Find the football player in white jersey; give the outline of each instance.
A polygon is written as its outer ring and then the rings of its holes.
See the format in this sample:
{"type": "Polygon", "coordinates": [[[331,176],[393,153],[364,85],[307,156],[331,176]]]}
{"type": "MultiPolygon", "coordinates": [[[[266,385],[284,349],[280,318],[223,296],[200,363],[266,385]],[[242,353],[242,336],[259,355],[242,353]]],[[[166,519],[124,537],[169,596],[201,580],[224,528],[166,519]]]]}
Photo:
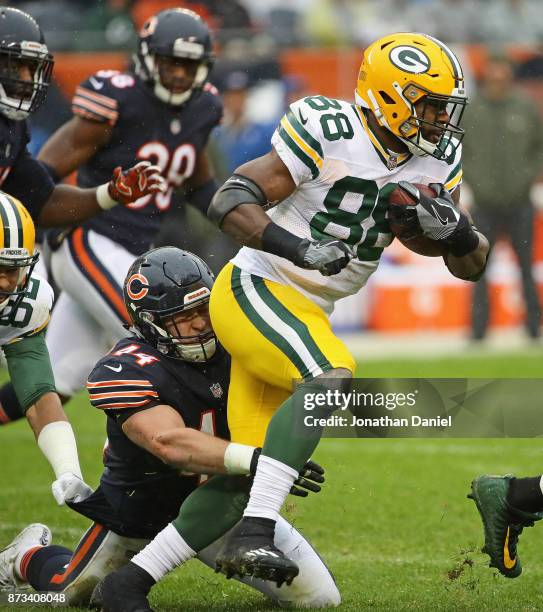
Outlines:
{"type": "MultiPolygon", "coordinates": [[[[69,501],[83,500],[92,491],[83,481],[79,463],[74,433],[63,410],[55,388],[55,384],[45,340],[45,329],[49,321],[53,300],[53,292],[48,282],[33,271],[39,256],[35,251],[35,231],[32,218],[20,201],[0,191],[0,345],[4,354],[15,395],[24,411],[41,450],[53,468],[56,478],[52,486],[53,494],[59,505],[69,501]]],[[[50,538],[49,529],[34,526],[28,533],[40,541],[50,538]]],[[[4,416],[0,408],[0,420],[4,416]]]]}
{"type": "MultiPolygon", "coordinates": [[[[454,276],[473,281],[483,273],[489,248],[488,241],[472,225],[467,216],[457,208],[462,174],[460,142],[465,132],[458,125],[467,100],[461,66],[451,50],[441,42],[424,34],[396,33],[376,41],[366,49],[359,74],[354,104],[314,95],[292,104],[273,135],[271,152],[240,167],[216,193],[208,214],[223,230],[245,246],[220,273],[211,293],[210,314],[217,337],[233,358],[228,403],[228,422],[233,442],[263,447],[249,501],[242,518],[217,557],[217,569],[229,576],[237,574],[290,583],[298,573],[298,567],[272,544],[277,515],[296,476],[317,445],[323,430],[303,428],[304,394],[348,389],[355,367],[354,358],[332,331],[328,318],[336,300],[359,291],[378,264],[382,250],[391,243],[390,216],[410,234],[439,240],[444,249],[444,263],[454,276]],[[391,206],[387,199],[398,184],[416,199],[412,206],[391,206]],[[412,183],[434,184],[438,191],[434,199],[421,194],[412,183]],[[293,391],[294,380],[303,382],[293,391]]],[[[195,512],[184,515],[182,510],[176,524],[181,535],[197,532],[204,543],[206,527],[195,512]]],[[[203,487],[193,493],[205,507],[216,507],[217,523],[223,521],[225,500],[212,499],[212,492],[203,487]]],[[[320,406],[311,413],[318,418],[328,416],[335,406],[320,406]]],[[[171,570],[173,555],[164,554],[165,571],[171,570]]]]}

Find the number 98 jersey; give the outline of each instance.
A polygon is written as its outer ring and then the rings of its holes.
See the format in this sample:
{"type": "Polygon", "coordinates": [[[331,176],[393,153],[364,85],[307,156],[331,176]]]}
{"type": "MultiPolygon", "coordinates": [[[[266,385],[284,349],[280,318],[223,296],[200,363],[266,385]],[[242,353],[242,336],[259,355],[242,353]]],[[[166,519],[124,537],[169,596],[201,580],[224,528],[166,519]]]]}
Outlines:
{"type": "Polygon", "coordinates": [[[78,186],[93,187],[110,181],[114,167],[128,168],[143,160],[148,160],[160,167],[169,187],[166,192],[145,196],[125,207],[118,206],[91,219],[84,226],[110,238],[137,256],[147,250],[159,228],[161,214],[170,207],[173,191],[193,174],[198,156],[205,148],[210,132],[222,119],[222,103],[214,86],[206,84],[202,92],[194,96],[183,106],[175,107],[161,102],[141,79],[132,73],[103,70],[90,77],[78,87],[72,101],[72,110],[75,115],[89,121],[107,123],[111,126],[111,137],[78,172],[78,186]]]}
{"type": "Polygon", "coordinates": [[[340,239],[355,249],[356,257],[337,275],[326,277],[316,271],[299,268],[287,259],[245,247],[234,258],[233,263],[244,271],[296,288],[330,314],[335,301],[358,291],[376,269],[382,252],[393,240],[387,217],[387,199],[400,180],[428,184],[434,182],[444,183],[451,192],[462,181],[461,146],[444,160],[389,152],[370,128],[364,110],[356,105],[322,96],[311,96],[293,103],[281,120],[272,138],[272,145],[292,176],[296,186],[295,191],[267,213],[275,223],[300,237],[316,240],[330,238],[340,239]]]}

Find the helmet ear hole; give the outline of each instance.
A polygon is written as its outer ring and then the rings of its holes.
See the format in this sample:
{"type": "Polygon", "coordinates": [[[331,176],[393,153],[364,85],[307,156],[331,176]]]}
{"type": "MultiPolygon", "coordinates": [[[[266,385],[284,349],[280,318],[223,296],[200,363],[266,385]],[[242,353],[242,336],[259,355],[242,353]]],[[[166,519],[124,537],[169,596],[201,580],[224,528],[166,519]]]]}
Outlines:
{"type": "Polygon", "coordinates": [[[381,97],[386,104],[396,104],[395,100],[385,91],[381,90],[380,89],[379,93],[381,97]]]}

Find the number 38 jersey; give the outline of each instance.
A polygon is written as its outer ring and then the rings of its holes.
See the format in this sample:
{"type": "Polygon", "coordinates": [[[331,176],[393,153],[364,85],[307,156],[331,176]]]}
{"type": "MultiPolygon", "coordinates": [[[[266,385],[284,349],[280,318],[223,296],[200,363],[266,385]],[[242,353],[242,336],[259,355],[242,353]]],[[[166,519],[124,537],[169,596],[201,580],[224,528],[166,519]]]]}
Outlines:
{"type": "Polygon", "coordinates": [[[29,281],[26,292],[22,300],[17,303],[17,296],[11,297],[8,303],[0,313],[0,347],[29,335],[37,333],[46,327],[49,321],[54,298],[53,290],[46,280],[33,272],[29,281]]]}
{"type": "Polygon", "coordinates": [[[144,82],[134,74],[103,70],[85,80],[77,89],[72,102],[72,110],[75,115],[89,121],[107,123],[112,127],[109,142],[99,149],[90,160],[78,169],[78,186],[91,187],[108,182],[115,167],[128,168],[146,159],[160,167],[169,187],[166,192],[145,196],[127,206],[118,206],[91,219],[83,226],[106,236],[138,256],[148,249],[160,226],[160,215],[170,207],[174,190],[193,174],[198,154],[205,148],[210,132],[222,118],[222,102],[213,86],[207,83],[203,91],[178,108],[161,102],[144,82]]]}
{"type": "Polygon", "coordinates": [[[232,262],[245,271],[274,281],[295,287],[330,314],[335,301],[358,291],[377,267],[382,252],[393,240],[387,217],[387,202],[389,195],[400,180],[428,184],[434,182],[444,183],[451,192],[462,181],[461,146],[445,160],[392,153],[386,149],[369,127],[363,109],[346,102],[315,95],[293,103],[282,119],[272,138],[272,145],[290,172],[296,185],[295,191],[267,213],[274,222],[300,237],[311,239],[337,238],[354,247],[357,256],[338,274],[327,278],[318,271],[301,269],[284,258],[246,247],[241,250],[232,262]]]}

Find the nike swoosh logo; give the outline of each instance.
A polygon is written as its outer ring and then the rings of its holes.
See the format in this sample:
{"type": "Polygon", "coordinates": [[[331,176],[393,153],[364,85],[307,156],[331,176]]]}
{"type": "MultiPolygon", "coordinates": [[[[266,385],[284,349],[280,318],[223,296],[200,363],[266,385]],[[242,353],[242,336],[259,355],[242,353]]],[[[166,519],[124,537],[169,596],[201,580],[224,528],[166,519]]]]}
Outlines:
{"type": "Polygon", "coordinates": [[[98,90],[102,89],[104,85],[104,83],[98,81],[92,77],[89,80],[93,87],[98,90]]]}
{"type": "Polygon", "coordinates": [[[121,372],[122,368],[122,365],[120,364],[116,367],[109,365],[106,364],[103,366],[115,372],[121,372]]]}
{"type": "Polygon", "coordinates": [[[511,569],[516,565],[517,559],[510,559],[509,548],[509,539],[510,529],[508,526],[503,551],[503,559],[504,565],[506,569],[511,569]]]}
{"type": "Polygon", "coordinates": [[[432,209],[434,212],[435,217],[436,217],[441,224],[445,226],[448,224],[448,220],[442,218],[436,209],[434,205],[432,205],[432,209]]]}
{"type": "Polygon", "coordinates": [[[304,116],[302,114],[301,110],[299,110],[299,117],[302,124],[303,125],[307,124],[308,120],[308,118],[304,118],[304,116]]]}

